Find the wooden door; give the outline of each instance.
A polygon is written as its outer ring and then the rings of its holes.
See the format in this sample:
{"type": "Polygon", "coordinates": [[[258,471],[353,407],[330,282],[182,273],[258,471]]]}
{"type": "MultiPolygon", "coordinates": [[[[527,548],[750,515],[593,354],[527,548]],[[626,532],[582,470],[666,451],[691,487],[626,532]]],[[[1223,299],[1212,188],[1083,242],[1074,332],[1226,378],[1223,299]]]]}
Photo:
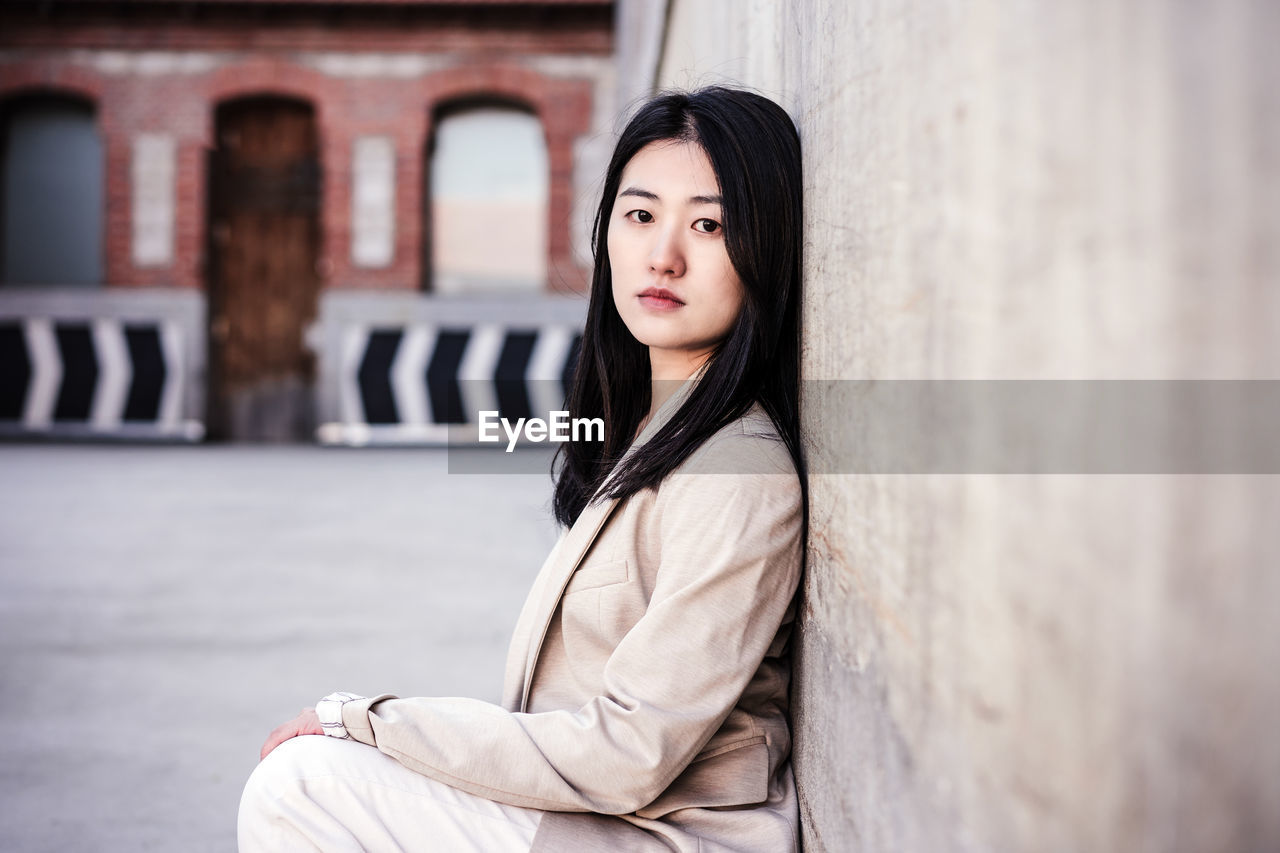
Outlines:
{"type": "Polygon", "coordinates": [[[315,317],[319,283],[316,268],[319,239],[320,184],[314,114],[307,104],[288,100],[263,98],[237,101],[221,106],[217,113],[217,146],[210,156],[210,371],[209,430],[210,438],[255,441],[312,440],[314,428],[312,393],[314,359],[304,342],[304,331],[315,317]]]}

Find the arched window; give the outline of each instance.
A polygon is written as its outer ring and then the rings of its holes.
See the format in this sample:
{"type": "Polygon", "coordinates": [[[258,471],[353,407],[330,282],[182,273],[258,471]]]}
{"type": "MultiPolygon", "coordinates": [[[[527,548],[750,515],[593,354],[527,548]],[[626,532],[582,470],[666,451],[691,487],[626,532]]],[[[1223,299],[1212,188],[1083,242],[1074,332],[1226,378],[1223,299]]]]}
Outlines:
{"type": "Polygon", "coordinates": [[[542,291],[547,275],[547,220],[549,169],[545,137],[537,116],[507,105],[473,103],[440,111],[436,113],[434,138],[429,155],[430,289],[444,294],[542,291]]]}
{"type": "Polygon", "coordinates": [[[103,148],[91,104],[78,99],[48,95],[17,97],[0,107],[0,190],[4,198],[0,212],[0,281],[7,284],[96,285],[103,281],[103,148]]]}

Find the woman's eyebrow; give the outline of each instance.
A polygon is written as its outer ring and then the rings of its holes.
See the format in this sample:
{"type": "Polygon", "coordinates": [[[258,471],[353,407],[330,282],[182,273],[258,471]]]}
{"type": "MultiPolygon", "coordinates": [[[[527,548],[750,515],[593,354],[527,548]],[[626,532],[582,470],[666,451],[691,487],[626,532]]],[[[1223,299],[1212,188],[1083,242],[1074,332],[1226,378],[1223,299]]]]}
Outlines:
{"type": "MultiPolygon", "coordinates": [[[[618,197],[629,196],[635,196],[656,202],[660,201],[660,197],[649,191],[636,187],[629,187],[619,192],[618,197]]],[[[689,198],[690,202],[696,204],[714,204],[719,205],[723,203],[722,196],[718,195],[706,196],[708,195],[696,195],[689,198]]]]}
{"type": "Polygon", "coordinates": [[[655,193],[635,187],[629,187],[622,190],[618,195],[619,198],[626,196],[634,196],[657,202],[659,198],[655,193]]]}

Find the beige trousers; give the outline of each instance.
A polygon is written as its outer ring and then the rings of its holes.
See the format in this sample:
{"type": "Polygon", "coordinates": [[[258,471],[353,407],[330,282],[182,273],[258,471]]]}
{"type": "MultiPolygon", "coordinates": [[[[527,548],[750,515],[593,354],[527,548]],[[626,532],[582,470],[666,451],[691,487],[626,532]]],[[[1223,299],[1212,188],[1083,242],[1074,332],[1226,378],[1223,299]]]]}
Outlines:
{"type": "Polygon", "coordinates": [[[239,813],[238,832],[240,853],[295,851],[484,851],[528,851],[542,815],[541,811],[502,804],[471,795],[412,771],[376,749],[355,741],[312,735],[293,738],[275,749],[252,773],[243,792],[239,813]]]}

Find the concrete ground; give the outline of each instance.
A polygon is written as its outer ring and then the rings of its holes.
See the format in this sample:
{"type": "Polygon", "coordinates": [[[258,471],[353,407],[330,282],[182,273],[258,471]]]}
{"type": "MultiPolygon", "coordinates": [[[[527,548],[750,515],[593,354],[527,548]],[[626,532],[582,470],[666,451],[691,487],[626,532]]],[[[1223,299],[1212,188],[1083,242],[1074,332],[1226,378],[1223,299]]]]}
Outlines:
{"type": "Polygon", "coordinates": [[[233,851],[237,800],[268,730],[332,689],[412,695],[465,695],[498,701],[505,648],[525,592],[557,534],[549,518],[550,481],[546,475],[449,474],[445,451],[226,446],[177,447],[0,445],[0,695],[0,848],[16,851],[233,851]]]}

